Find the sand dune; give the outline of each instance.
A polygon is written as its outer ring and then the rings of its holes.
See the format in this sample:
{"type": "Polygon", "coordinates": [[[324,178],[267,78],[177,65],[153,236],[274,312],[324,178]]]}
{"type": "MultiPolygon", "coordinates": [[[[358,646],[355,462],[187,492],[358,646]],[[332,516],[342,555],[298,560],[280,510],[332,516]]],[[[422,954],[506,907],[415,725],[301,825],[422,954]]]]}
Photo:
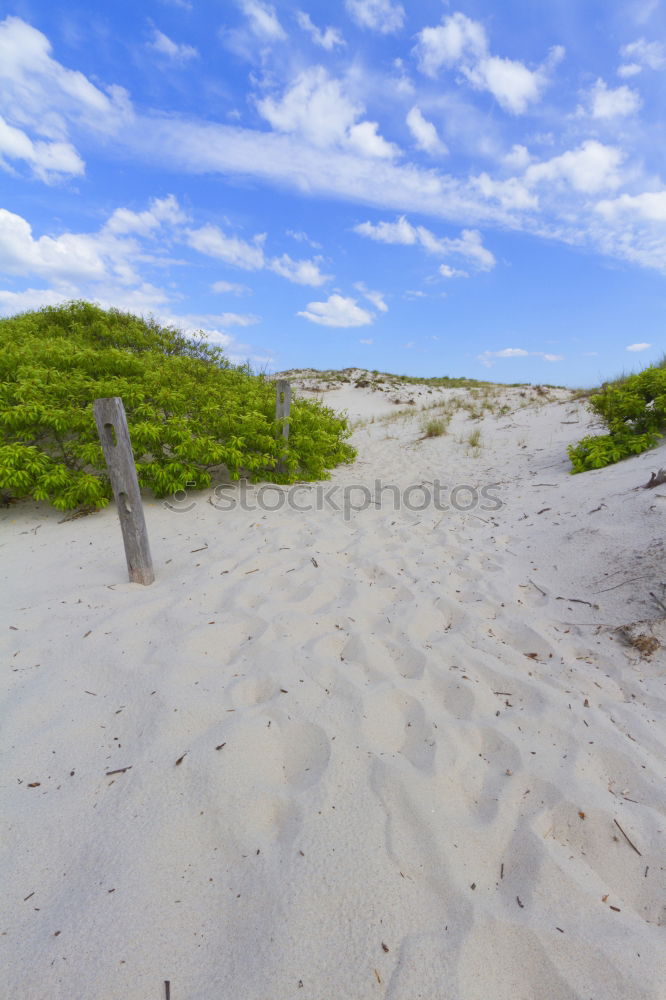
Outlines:
{"type": "MultiPolygon", "coordinates": [[[[3,720],[3,995],[14,1000],[141,1000],[164,997],[167,980],[172,1000],[367,1000],[659,1000],[663,998],[666,822],[664,705],[665,652],[664,489],[638,489],[665,460],[664,447],[601,471],[571,477],[565,449],[593,424],[583,405],[565,391],[505,390],[479,422],[460,409],[443,437],[422,438],[419,408],[435,401],[425,386],[414,389],[413,415],[399,416],[389,394],[346,385],[323,393],[327,404],[351,414],[358,460],[333,472],[331,503],[323,509],[291,509],[277,490],[263,495],[274,511],[256,508],[258,488],[249,489],[242,510],[237,486],[217,497],[202,492],[173,505],[145,501],[157,580],[150,588],[128,584],[115,510],[70,520],[41,505],[25,502],[0,512],[3,585],[5,589],[3,720]],[[447,499],[456,485],[491,490],[470,509],[404,508],[405,490],[440,483],[447,499]],[[394,509],[389,491],[363,509],[352,509],[379,484],[401,490],[402,508],[394,509]],[[481,447],[467,443],[479,427],[481,447]]],[[[295,497],[301,508],[318,505],[313,484],[295,497]]],[[[441,390],[443,400],[467,391],[441,390]]],[[[459,507],[474,494],[458,491],[459,507]]]]}

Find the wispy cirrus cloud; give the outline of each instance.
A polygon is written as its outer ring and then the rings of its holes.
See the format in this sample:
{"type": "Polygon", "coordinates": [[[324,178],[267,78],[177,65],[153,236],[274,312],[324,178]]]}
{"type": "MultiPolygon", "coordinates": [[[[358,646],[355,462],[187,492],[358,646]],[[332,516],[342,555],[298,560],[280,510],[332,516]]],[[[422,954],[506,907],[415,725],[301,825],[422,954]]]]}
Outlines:
{"type": "Polygon", "coordinates": [[[532,357],[536,357],[540,358],[544,361],[551,363],[559,362],[565,360],[563,356],[550,353],[535,351],[531,351],[521,348],[506,348],[495,351],[486,350],[477,356],[477,360],[486,367],[491,367],[495,364],[497,360],[504,359],[532,357]]]}
{"type": "Polygon", "coordinates": [[[401,4],[386,0],[345,0],[345,6],[351,18],[361,27],[375,31],[381,34],[391,34],[399,31],[404,22],[405,12],[401,4]]]}

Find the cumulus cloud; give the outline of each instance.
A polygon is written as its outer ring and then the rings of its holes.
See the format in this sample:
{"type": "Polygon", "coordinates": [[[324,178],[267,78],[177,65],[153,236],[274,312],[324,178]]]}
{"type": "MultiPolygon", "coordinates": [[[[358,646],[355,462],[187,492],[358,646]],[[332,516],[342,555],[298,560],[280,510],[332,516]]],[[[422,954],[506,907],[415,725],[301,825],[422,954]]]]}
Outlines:
{"type": "Polygon", "coordinates": [[[605,119],[629,115],[634,113],[640,109],[642,102],[638,93],[625,85],[610,90],[602,79],[598,79],[589,94],[590,112],[594,118],[605,119]]]}
{"type": "Polygon", "coordinates": [[[345,0],[346,9],[354,21],[362,27],[371,29],[382,34],[388,34],[398,31],[402,26],[404,19],[404,9],[400,4],[394,3],[389,0],[345,0]]]}
{"type": "Polygon", "coordinates": [[[52,141],[66,139],[66,119],[76,120],[97,131],[114,132],[132,116],[126,93],[121,87],[110,86],[105,93],[93,84],[80,72],[67,69],[51,57],[51,44],[44,34],[17,17],[10,16],[0,23],[0,78],[5,118],[13,124],[32,129],[41,136],[52,141]]]}
{"type": "Polygon", "coordinates": [[[183,43],[179,44],[173,41],[166,35],[158,29],[153,29],[153,39],[148,43],[149,47],[159,54],[175,62],[184,63],[198,57],[199,53],[195,47],[183,43]]]}
{"type": "Polygon", "coordinates": [[[332,279],[332,275],[323,274],[320,270],[319,265],[321,258],[316,258],[312,260],[294,260],[286,253],[279,257],[275,257],[267,262],[268,269],[294,283],[312,286],[319,286],[332,279]]]}
{"type": "Polygon", "coordinates": [[[539,202],[537,197],[522,180],[516,177],[512,177],[505,180],[496,180],[484,172],[476,177],[471,178],[470,182],[486,199],[495,199],[505,210],[528,210],[538,208],[539,202]]]}
{"type": "Polygon", "coordinates": [[[142,273],[145,266],[166,266],[170,261],[164,250],[165,244],[178,237],[180,224],[185,217],[174,198],[170,196],[163,199],[154,199],[143,213],[118,208],[97,232],[34,235],[32,227],[26,219],[5,209],[0,209],[0,271],[26,281],[42,280],[49,285],[45,288],[28,287],[21,291],[4,290],[0,296],[0,308],[8,312],[79,298],[93,299],[106,307],[113,306],[137,312],[153,311],[164,307],[171,295],[148,281],[142,273]]]}
{"type": "Polygon", "coordinates": [[[398,153],[397,148],[379,135],[377,122],[357,121],[365,110],[361,104],[353,102],[344,92],[340,81],[332,78],[322,66],[315,66],[303,71],[279,99],[267,97],[259,101],[257,106],[260,113],[277,131],[298,134],[317,147],[323,148],[335,145],[352,149],[364,156],[390,159],[398,153]]]}
{"type": "Polygon", "coordinates": [[[546,182],[566,181],[574,190],[585,193],[594,193],[607,189],[617,188],[621,182],[619,168],[624,155],[618,148],[605,145],[595,140],[587,140],[578,149],[568,151],[549,160],[530,165],[525,172],[525,180],[529,185],[546,182]]]}
{"type": "Polygon", "coordinates": [[[415,105],[409,111],[406,118],[406,122],[415,140],[417,147],[431,154],[444,154],[448,152],[447,148],[444,143],[440,141],[435,125],[424,117],[419,107],[415,105]]]}
{"type": "Polygon", "coordinates": [[[563,58],[564,50],[558,46],[552,48],[546,62],[535,70],[531,70],[521,62],[491,54],[485,29],[482,24],[457,11],[456,13],[444,17],[439,26],[423,28],[419,33],[415,53],[421,71],[435,79],[442,68],[457,68],[475,89],[489,91],[504,110],[514,114],[523,114],[530,105],[538,100],[548,80],[548,72],[563,58]]]}
{"type": "Polygon", "coordinates": [[[472,263],[480,270],[491,270],[496,262],[493,254],[483,246],[481,234],[476,230],[467,229],[462,231],[459,238],[438,238],[427,227],[413,225],[402,215],[394,222],[381,222],[374,224],[368,221],[355,226],[354,231],[361,235],[382,243],[409,245],[419,245],[429,253],[441,255],[458,255],[472,263]]]}
{"type": "Polygon", "coordinates": [[[187,231],[187,241],[191,247],[202,253],[223,261],[232,266],[251,271],[269,270],[294,283],[318,287],[333,277],[322,273],[319,266],[320,257],[310,260],[294,260],[286,253],[279,257],[268,257],[265,252],[266,234],[256,234],[251,242],[225,233],[216,225],[208,224],[200,228],[187,231]]]}
{"type": "Polygon", "coordinates": [[[439,273],[444,277],[448,279],[463,277],[469,277],[468,272],[454,268],[446,264],[442,264],[439,268],[439,273]]]}
{"type": "Polygon", "coordinates": [[[598,202],[596,206],[597,211],[610,220],[622,215],[631,216],[653,222],[666,222],[666,190],[652,192],[646,192],[636,195],[624,194],[615,199],[608,199],[598,202]]]}
{"type": "Polygon", "coordinates": [[[42,289],[28,288],[19,292],[0,289],[0,315],[13,315],[17,313],[60,304],[68,300],[70,296],[52,289],[42,289]]]}
{"type": "Polygon", "coordinates": [[[198,229],[189,231],[187,235],[187,241],[191,247],[207,255],[219,259],[232,266],[251,271],[260,270],[265,266],[264,244],[266,239],[266,234],[257,234],[251,243],[234,236],[228,236],[219,227],[209,224],[198,229]]]}
{"type": "Polygon", "coordinates": [[[125,91],[118,87],[109,87],[107,94],[95,86],[80,72],[66,69],[52,58],[50,41],[42,33],[17,17],[10,16],[0,23],[0,133],[0,168],[11,169],[10,162],[26,164],[34,176],[43,181],[50,182],[69,176],[78,176],[84,173],[84,162],[70,141],[69,130],[70,123],[81,124],[97,132],[113,133],[133,116],[125,91]]]}
{"type": "Polygon", "coordinates": [[[650,343],[643,342],[630,345],[625,348],[627,351],[634,352],[640,352],[648,349],[652,346],[650,343]]]}
{"type": "Polygon", "coordinates": [[[11,161],[22,161],[29,166],[32,174],[38,179],[50,184],[67,176],[79,176],[85,173],[85,164],[73,146],[68,142],[37,140],[33,141],[24,131],[10,124],[0,115],[0,168],[13,172],[11,161]]]}
{"type": "Polygon", "coordinates": [[[116,209],[105,224],[104,231],[116,235],[132,233],[146,235],[153,232],[164,224],[176,226],[187,221],[188,215],[181,209],[175,196],[169,195],[161,199],[157,198],[150,201],[149,208],[141,212],[136,212],[123,207],[116,209]]]}
{"type": "Polygon", "coordinates": [[[310,321],[321,325],[333,327],[356,327],[370,324],[375,319],[374,314],[358,306],[354,298],[346,298],[334,292],[325,302],[309,302],[305,310],[296,313],[310,321]]]}
{"type": "Polygon", "coordinates": [[[441,67],[451,68],[464,60],[476,64],[487,52],[487,38],[484,26],[461,13],[457,12],[452,15],[445,17],[440,25],[435,27],[426,27],[419,32],[416,53],[420,69],[429,76],[436,77],[441,67]]]}
{"type": "Polygon", "coordinates": [[[325,29],[321,29],[316,26],[307,13],[299,10],[296,13],[297,22],[300,28],[308,33],[314,43],[328,51],[330,51],[337,46],[345,46],[346,43],[339,30],[330,26],[325,29]]]}
{"type": "Polygon", "coordinates": [[[666,49],[662,43],[655,41],[649,42],[644,37],[621,47],[620,54],[624,61],[617,71],[619,75],[625,77],[632,76],[641,72],[644,67],[654,70],[661,70],[666,64],[666,49]]]}

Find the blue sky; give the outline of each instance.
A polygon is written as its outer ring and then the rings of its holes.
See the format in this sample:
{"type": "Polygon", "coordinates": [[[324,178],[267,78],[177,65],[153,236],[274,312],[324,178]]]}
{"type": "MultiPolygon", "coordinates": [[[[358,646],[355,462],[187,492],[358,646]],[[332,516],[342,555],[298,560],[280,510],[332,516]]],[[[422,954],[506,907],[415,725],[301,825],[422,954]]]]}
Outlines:
{"type": "Polygon", "coordinates": [[[78,297],[153,316],[186,329],[202,329],[233,357],[273,371],[294,367],[361,367],[407,373],[585,385],[656,360],[666,348],[666,167],[666,4],[660,0],[506,0],[502,3],[374,0],[219,0],[169,0],[81,4],[73,0],[9,0],[0,7],[0,309],[2,315],[78,297]]]}

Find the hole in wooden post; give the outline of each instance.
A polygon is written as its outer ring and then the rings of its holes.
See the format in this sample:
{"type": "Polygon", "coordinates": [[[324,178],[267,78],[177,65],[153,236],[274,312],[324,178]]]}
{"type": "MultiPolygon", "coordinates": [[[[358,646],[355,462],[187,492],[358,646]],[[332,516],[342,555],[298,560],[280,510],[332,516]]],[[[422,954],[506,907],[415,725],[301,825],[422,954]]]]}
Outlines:
{"type": "Polygon", "coordinates": [[[104,430],[108,443],[114,446],[117,446],[117,439],[114,425],[110,423],[106,423],[104,426],[104,430]]]}
{"type": "Polygon", "coordinates": [[[131,506],[129,502],[127,494],[123,492],[118,494],[118,498],[119,506],[122,506],[123,510],[127,513],[131,513],[131,506]]]}

